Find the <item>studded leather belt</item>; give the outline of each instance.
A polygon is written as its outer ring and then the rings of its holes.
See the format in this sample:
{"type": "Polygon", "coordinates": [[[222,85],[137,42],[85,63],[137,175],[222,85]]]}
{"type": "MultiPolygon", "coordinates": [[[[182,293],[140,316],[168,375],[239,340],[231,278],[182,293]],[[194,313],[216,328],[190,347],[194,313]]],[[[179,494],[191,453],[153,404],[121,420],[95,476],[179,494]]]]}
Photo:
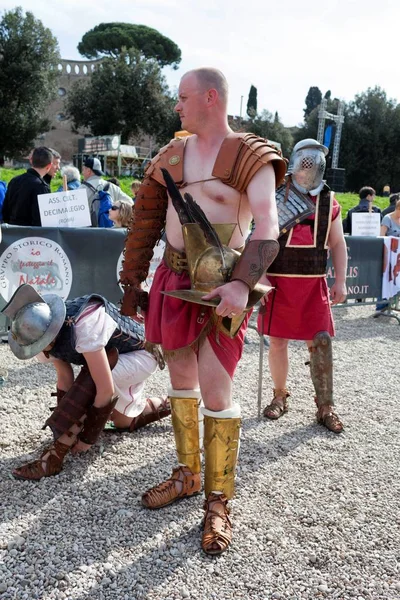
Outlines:
{"type": "Polygon", "coordinates": [[[165,262],[169,269],[178,274],[188,271],[188,265],[185,252],[181,252],[172,247],[167,240],[165,250],[163,258],[165,262]]]}

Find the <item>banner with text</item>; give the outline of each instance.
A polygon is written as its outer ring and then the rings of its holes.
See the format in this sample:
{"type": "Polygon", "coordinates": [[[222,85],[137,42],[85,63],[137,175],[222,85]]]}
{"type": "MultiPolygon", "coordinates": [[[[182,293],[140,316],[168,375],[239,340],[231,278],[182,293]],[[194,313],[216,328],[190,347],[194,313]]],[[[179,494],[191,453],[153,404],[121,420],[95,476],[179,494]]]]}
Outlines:
{"type": "Polygon", "coordinates": [[[400,293],[400,242],[399,238],[390,236],[384,238],[383,274],[382,287],[382,298],[390,299],[400,293]]]}
{"type": "MultiPolygon", "coordinates": [[[[8,225],[1,225],[3,238],[0,244],[0,303],[3,307],[21,283],[31,283],[39,293],[54,293],[65,299],[92,293],[102,294],[115,304],[122,299],[122,292],[118,282],[123,256],[123,250],[126,233],[125,229],[79,228],[20,227],[8,225]]],[[[349,298],[380,298],[382,287],[382,271],[384,238],[346,237],[349,261],[347,275],[349,298]]],[[[148,280],[143,284],[147,290],[150,286],[155,269],[162,259],[164,245],[162,241],[155,249],[148,280]]],[[[334,268],[329,258],[327,276],[328,286],[333,284],[334,268]]],[[[398,282],[400,266],[392,272],[392,277],[398,282]]]]}

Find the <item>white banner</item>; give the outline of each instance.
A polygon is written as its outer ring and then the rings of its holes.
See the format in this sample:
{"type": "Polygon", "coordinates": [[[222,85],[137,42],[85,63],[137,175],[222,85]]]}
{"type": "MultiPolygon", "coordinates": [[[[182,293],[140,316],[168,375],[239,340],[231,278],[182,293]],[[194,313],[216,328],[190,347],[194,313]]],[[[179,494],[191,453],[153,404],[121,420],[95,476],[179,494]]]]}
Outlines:
{"type": "Polygon", "coordinates": [[[382,285],[382,298],[392,298],[400,293],[400,242],[399,238],[389,236],[384,238],[383,276],[382,285]]]}
{"type": "Polygon", "coordinates": [[[372,212],[371,213],[365,212],[367,213],[352,213],[352,236],[369,236],[376,237],[380,235],[380,226],[381,222],[380,217],[380,213],[376,213],[372,212]]]}
{"type": "Polygon", "coordinates": [[[86,189],[77,189],[70,191],[65,191],[54,193],[38,195],[38,202],[42,227],[86,227],[91,226],[91,221],[86,189]]]}

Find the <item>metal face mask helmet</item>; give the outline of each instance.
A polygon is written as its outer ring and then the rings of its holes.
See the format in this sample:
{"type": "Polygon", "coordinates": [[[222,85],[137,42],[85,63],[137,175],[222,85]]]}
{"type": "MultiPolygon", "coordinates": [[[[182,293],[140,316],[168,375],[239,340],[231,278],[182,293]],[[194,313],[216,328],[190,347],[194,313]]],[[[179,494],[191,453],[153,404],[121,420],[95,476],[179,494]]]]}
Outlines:
{"type": "Polygon", "coordinates": [[[328,148],[313,139],[306,139],[297,143],[294,147],[291,155],[288,170],[288,174],[292,175],[292,180],[295,187],[303,193],[313,192],[317,193],[323,188],[323,177],[326,165],[326,161],[325,157],[329,152],[328,148]]]}

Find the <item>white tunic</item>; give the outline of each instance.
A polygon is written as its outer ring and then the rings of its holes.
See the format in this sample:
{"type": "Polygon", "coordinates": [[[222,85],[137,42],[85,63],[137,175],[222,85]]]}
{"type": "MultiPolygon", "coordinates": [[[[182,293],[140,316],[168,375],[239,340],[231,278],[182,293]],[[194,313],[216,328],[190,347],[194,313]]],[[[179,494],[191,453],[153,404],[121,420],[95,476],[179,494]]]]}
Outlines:
{"type": "MultiPolygon", "coordinates": [[[[115,408],[119,412],[128,417],[134,417],[140,414],[145,407],[146,399],[142,397],[145,380],[157,370],[157,363],[154,357],[145,350],[139,350],[130,353],[120,354],[118,361],[112,372],[115,390],[119,398],[115,408]]],[[[75,348],[78,353],[85,353],[98,351],[105,347],[117,327],[116,322],[106,313],[103,305],[95,301],[89,303],[75,323],[75,348]]],[[[43,362],[44,355],[40,353],[39,360],[43,362]]]]}

